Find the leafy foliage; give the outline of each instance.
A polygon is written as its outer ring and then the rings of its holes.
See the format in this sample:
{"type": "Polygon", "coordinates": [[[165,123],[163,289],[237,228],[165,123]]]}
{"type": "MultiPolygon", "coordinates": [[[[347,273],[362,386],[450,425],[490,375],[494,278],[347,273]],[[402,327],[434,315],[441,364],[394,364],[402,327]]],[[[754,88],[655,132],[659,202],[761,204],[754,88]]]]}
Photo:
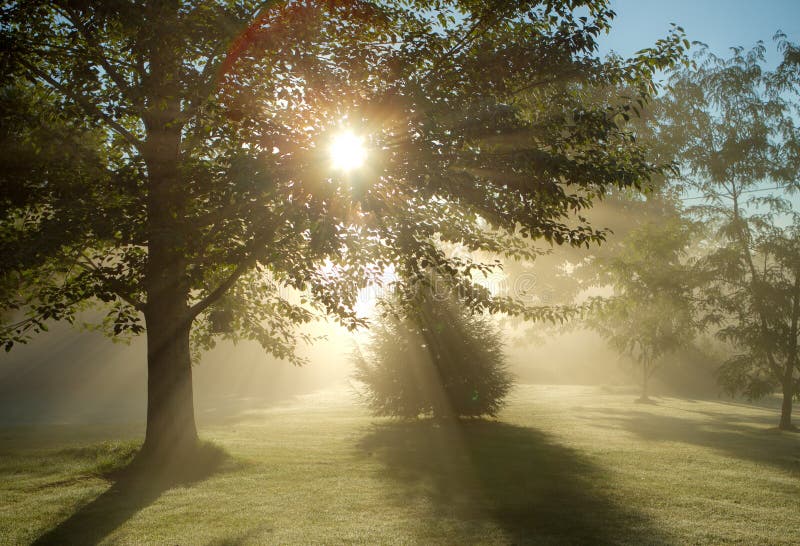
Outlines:
{"type": "MultiPolygon", "coordinates": [[[[6,306],[24,309],[28,319],[2,332],[9,347],[52,318],[72,318],[81,301],[114,301],[122,309],[114,333],[139,333],[139,314],[153,295],[153,257],[167,255],[171,282],[185,295],[190,319],[209,324],[211,303],[227,293],[237,327],[226,334],[267,340],[266,349],[287,356],[292,345],[248,317],[244,295],[275,300],[283,287],[313,293],[311,301],[352,327],[362,323],[353,311],[353,295],[341,276],[320,275],[317,264],[329,258],[353,279],[378,278],[382,264],[401,261],[417,271],[430,262],[446,273],[470,271],[472,264],[451,262],[429,242],[434,234],[478,249],[503,247],[485,228],[579,246],[603,239],[603,231],[562,221],[613,186],[637,186],[656,170],[617,123],[635,97],[612,106],[585,103],[587,90],[626,81],[640,98],[649,94],[649,75],[673,61],[682,46],[677,34],[631,60],[599,61],[594,37],[608,28],[613,15],[601,1],[586,1],[590,17],[578,19],[567,4],[455,2],[344,3],[307,1],[278,4],[259,12],[262,3],[202,2],[138,4],[14,3],[3,9],[4,122],[2,255],[6,306]],[[326,170],[322,141],[342,123],[369,136],[372,164],[365,172],[346,181],[326,170]],[[256,267],[267,273],[248,277],[248,283],[263,281],[258,290],[230,290],[256,267]]],[[[279,320],[307,320],[307,313],[283,297],[279,320]]],[[[513,309],[510,303],[476,292],[474,304],[493,310],[513,309]]],[[[197,333],[219,330],[205,325],[197,333]]]]}
{"type": "Polygon", "coordinates": [[[448,291],[434,291],[429,287],[422,287],[412,302],[385,301],[386,311],[380,324],[374,327],[369,345],[357,354],[355,378],[365,386],[364,399],[376,415],[414,418],[424,414],[436,417],[473,417],[497,414],[512,384],[512,379],[505,366],[501,336],[497,328],[485,317],[472,313],[448,291]]]}
{"type": "Polygon", "coordinates": [[[663,122],[664,134],[677,145],[676,152],[691,185],[706,201],[692,210],[714,230],[709,236],[707,254],[699,265],[705,277],[703,309],[706,323],[714,326],[719,337],[735,346],[735,355],[719,369],[719,379],[725,390],[757,399],[780,388],[784,398],[781,428],[791,428],[791,398],[800,394],[800,365],[797,352],[800,315],[800,215],[791,196],[800,190],[798,175],[800,168],[800,133],[796,125],[798,101],[796,46],[777,36],[785,61],[773,72],[764,70],[764,44],[748,51],[736,47],[726,60],[701,50],[696,68],[679,71],[672,78],[663,122]]]}
{"type": "Polygon", "coordinates": [[[691,343],[696,327],[693,311],[693,276],[687,256],[693,233],[692,226],[673,209],[672,215],[656,218],[634,230],[626,237],[619,252],[611,256],[598,258],[591,264],[598,276],[598,283],[613,286],[613,296],[596,300],[587,324],[603,336],[617,350],[630,356],[637,364],[642,382],[642,397],[647,398],[648,381],[664,362],[664,357],[691,343]]]}

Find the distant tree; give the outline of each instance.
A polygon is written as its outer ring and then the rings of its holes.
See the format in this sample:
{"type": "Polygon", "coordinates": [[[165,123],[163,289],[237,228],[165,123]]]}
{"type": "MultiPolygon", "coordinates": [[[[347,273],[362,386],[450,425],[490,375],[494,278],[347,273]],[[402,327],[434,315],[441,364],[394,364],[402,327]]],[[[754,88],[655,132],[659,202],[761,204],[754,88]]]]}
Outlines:
{"type": "MultiPolygon", "coordinates": [[[[656,98],[633,106],[634,111],[626,115],[626,127],[644,148],[651,163],[672,166],[661,173],[653,173],[640,192],[627,188],[613,188],[584,215],[591,224],[607,228],[614,235],[601,244],[588,247],[554,246],[537,245],[535,256],[525,260],[506,261],[503,265],[504,287],[536,304],[555,304],[570,305],[584,300],[587,287],[605,285],[609,279],[601,266],[627,251],[630,234],[655,218],[668,218],[672,221],[680,221],[681,212],[677,209],[675,170],[675,145],[663,137],[657,122],[663,103],[656,98]]],[[[558,321],[549,325],[529,322],[522,341],[534,342],[569,329],[586,326],[579,320],[562,322],[558,321]]],[[[609,108],[632,93],[631,88],[601,88],[588,99],[609,108]]],[[[524,318],[509,319],[522,326],[524,318]]],[[[689,64],[690,60],[686,57],[681,64],[689,64]]]]}
{"type": "Polygon", "coordinates": [[[708,242],[709,253],[700,264],[705,276],[704,299],[705,321],[716,326],[718,336],[734,346],[736,354],[717,371],[722,386],[732,394],[741,393],[755,399],[780,390],[783,398],[779,428],[792,431],[792,399],[800,394],[800,363],[797,356],[800,316],[800,214],[792,197],[800,188],[800,134],[797,124],[800,61],[796,46],[778,36],[784,59],[777,71],[765,71],[764,44],[749,51],[734,47],[730,58],[721,58],[701,49],[695,68],[680,70],[673,75],[664,104],[662,127],[664,138],[674,143],[686,180],[706,201],[693,209],[714,230],[708,242]]]}
{"type": "Polygon", "coordinates": [[[356,378],[364,387],[363,398],[376,415],[413,418],[425,415],[437,418],[496,416],[512,384],[512,377],[506,368],[501,335],[497,327],[486,317],[473,313],[448,290],[441,290],[442,284],[437,288],[422,286],[409,302],[398,298],[382,301],[384,312],[380,323],[372,328],[370,343],[356,354],[356,378]]]}
{"type": "Polygon", "coordinates": [[[461,243],[470,249],[514,256],[524,252],[519,237],[579,246],[601,241],[606,233],[587,224],[580,213],[612,187],[637,188],[659,170],[625,129],[624,117],[651,94],[653,72],[668,67],[683,51],[680,31],[630,59],[598,59],[596,37],[609,29],[613,14],[604,0],[527,2],[401,0],[383,2],[311,0],[266,3],[259,1],[32,2],[19,0],[0,7],[2,142],[0,158],[0,305],[5,311],[0,340],[7,350],[56,320],[72,321],[88,304],[106,303],[108,333],[119,336],[147,333],[148,405],[144,453],[196,446],[190,347],[202,351],[221,339],[254,339],[275,356],[295,360],[296,326],[324,312],[352,328],[365,323],[354,311],[356,282],[379,282],[390,263],[410,271],[409,283],[431,267],[463,284],[466,304],[477,310],[551,318],[560,312],[551,308],[534,309],[472,285],[472,273],[493,266],[447,257],[434,241],[461,243]],[[344,128],[362,135],[369,150],[367,165],[347,174],[331,169],[328,148],[331,135],[344,128]],[[585,101],[590,90],[625,85],[633,94],[610,106],[585,101]]]}
{"type": "Polygon", "coordinates": [[[595,299],[586,324],[606,339],[612,347],[633,359],[641,380],[641,401],[649,402],[649,383],[653,376],[667,361],[666,357],[691,343],[696,330],[692,301],[693,277],[691,265],[687,261],[689,248],[692,241],[692,226],[673,209],[673,215],[655,218],[632,230],[621,243],[621,248],[613,255],[598,258],[588,265],[596,274],[595,283],[613,288],[613,296],[595,299]]]}

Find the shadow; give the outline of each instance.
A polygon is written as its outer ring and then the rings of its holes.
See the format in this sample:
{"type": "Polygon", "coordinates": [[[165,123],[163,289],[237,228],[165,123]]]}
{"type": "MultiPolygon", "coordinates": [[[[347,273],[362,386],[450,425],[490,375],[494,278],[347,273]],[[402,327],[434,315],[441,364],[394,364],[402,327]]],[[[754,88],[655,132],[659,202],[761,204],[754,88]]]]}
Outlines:
{"type": "MultiPolygon", "coordinates": [[[[774,415],[759,417],[733,412],[725,413],[706,410],[681,410],[689,415],[685,417],[675,417],[639,410],[623,410],[608,408],[591,408],[585,419],[591,419],[595,426],[604,426],[624,430],[648,441],[686,443],[708,448],[732,457],[775,467],[800,477],[800,434],[776,430],[774,415]],[[611,423],[605,426],[599,423],[611,423]]],[[[671,405],[662,407],[673,409],[671,405]]]]}
{"type": "Polygon", "coordinates": [[[41,535],[33,544],[38,545],[96,545],[136,513],[151,504],[166,490],[180,486],[185,486],[204,480],[220,470],[230,458],[223,449],[209,443],[201,443],[194,452],[170,463],[150,458],[136,457],[126,467],[109,472],[104,476],[112,482],[111,487],[54,528],[41,535]]]}
{"type": "Polygon", "coordinates": [[[394,422],[377,425],[358,443],[363,456],[376,457],[382,464],[380,476],[393,482],[387,489],[399,507],[420,502],[430,504],[434,519],[453,519],[470,536],[479,537],[487,523],[500,528],[508,542],[514,544],[607,544],[624,542],[641,543],[666,543],[671,542],[651,526],[646,518],[629,507],[618,505],[609,495],[608,482],[593,464],[574,450],[555,443],[543,432],[499,422],[479,421],[440,424],[422,422],[394,422]]]}
{"type": "Polygon", "coordinates": [[[239,546],[245,544],[262,543],[264,534],[275,532],[275,529],[266,525],[259,525],[247,530],[242,531],[236,536],[231,536],[213,540],[205,545],[208,546],[239,546]]]}

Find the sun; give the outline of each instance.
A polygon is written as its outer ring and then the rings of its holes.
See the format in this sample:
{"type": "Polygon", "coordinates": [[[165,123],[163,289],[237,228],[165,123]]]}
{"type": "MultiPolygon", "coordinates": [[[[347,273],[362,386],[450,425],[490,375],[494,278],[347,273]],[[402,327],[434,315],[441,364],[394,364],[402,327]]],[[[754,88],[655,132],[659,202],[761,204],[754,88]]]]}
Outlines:
{"type": "Polygon", "coordinates": [[[348,131],[337,134],[333,138],[329,150],[333,169],[347,172],[360,167],[364,164],[367,154],[362,138],[348,131]]]}

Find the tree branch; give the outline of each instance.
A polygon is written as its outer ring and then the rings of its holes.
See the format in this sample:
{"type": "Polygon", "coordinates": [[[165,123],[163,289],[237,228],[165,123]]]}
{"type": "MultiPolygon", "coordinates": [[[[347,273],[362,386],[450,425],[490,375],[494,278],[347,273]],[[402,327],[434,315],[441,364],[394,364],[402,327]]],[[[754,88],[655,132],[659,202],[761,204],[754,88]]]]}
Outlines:
{"type": "Polygon", "coordinates": [[[132,94],[133,89],[117,70],[103,54],[101,45],[75,12],[68,7],[61,8],[67,14],[63,17],[68,21],[77,29],[84,38],[89,46],[88,51],[95,50],[97,54],[92,56],[94,61],[100,64],[104,70],[119,89],[137,108],[142,106],[141,100],[137,100],[132,94]]]}
{"type": "Polygon", "coordinates": [[[111,288],[115,295],[139,311],[144,312],[144,304],[128,293],[125,286],[117,279],[105,275],[100,267],[96,265],[90,257],[82,250],[81,255],[87,262],[77,262],[82,266],[88,269],[101,278],[102,282],[107,283],[111,288]]]}
{"type": "Polygon", "coordinates": [[[39,80],[47,84],[71,99],[83,109],[87,114],[99,117],[115,132],[128,142],[132,146],[141,152],[144,144],[134,135],[110,116],[102,111],[98,106],[87,99],[87,98],[68,89],[57,80],[51,76],[45,73],[24,59],[20,59],[20,64],[28,70],[31,77],[35,80],[39,80]]]}
{"type": "Polygon", "coordinates": [[[433,63],[430,69],[425,73],[425,77],[432,75],[441,65],[446,59],[454,54],[468,43],[468,41],[478,37],[473,35],[483,23],[488,13],[484,13],[474,21],[462,38],[456,42],[453,46],[437,58],[433,63]]]}
{"type": "MultiPolygon", "coordinates": [[[[756,311],[760,321],[762,335],[765,339],[769,339],[769,326],[766,312],[763,301],[758,295],[759,278],[750,249],[750,234],[745,219],[741,217],[739,209],[738,194],[734,185],[732,188],[733,210],[733,220],[736,225],[736,230],[745,260],[751,275],[750,292],[755,303],[756,311]]],[[[769,366],[778,379],[782,379],[781,369],[775,360],[775,357],[772,351],[768,349],[766,353],[769,366]]]]}
{"type": "Polygon", "coordinates": [[[219,55],[220,49],[219,45],[208,55],[208,60],[200,74],[200,78],[203,83],[200,85],[200,89],[196,95],[191,99],[188,108],[182,112],[182,118],[186,121],[199,111],[203,104],[213,92],[215,88],[215,78],[214,74],[222,65],[223,58],[211,61],[219,55]]]}
{"type": "Polygon", "coordinates": [[[250,266],[255,262],[255,258],[251,258],[240,263],[236,266],[233,272],[212,291],[199,301],[189,308],[188,314],[191,321],[195,318],[208,307],[228,291],[244,273],[246,273],[250,266]]]}
{"type": "Polygon", "coordinates": [[[188,312],[191,321],[196,317],[234,285],[239,278],[263,256],[258,251],[259,247],[275,234],[275,230],[272,229],[256,235],[251,243],[250,247],[253,251],[240,260],[236,265],[234,271],[213,290],[191,307],[188,312]]]}

